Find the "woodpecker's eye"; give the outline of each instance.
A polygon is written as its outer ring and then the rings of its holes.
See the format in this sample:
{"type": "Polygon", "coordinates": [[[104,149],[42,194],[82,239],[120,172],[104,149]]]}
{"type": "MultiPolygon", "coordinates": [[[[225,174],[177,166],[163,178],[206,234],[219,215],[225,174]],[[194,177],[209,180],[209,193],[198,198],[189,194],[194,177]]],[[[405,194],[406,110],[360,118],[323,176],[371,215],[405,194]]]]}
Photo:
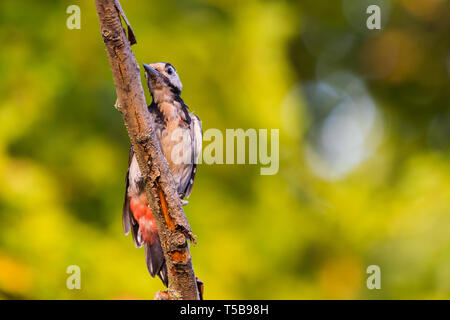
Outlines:
{"type": "Polygon", "coordinates": [[[171,75],[172,75],[173,71],[173,68],[169,67],[167,71],[168,74],[171,75]]]}

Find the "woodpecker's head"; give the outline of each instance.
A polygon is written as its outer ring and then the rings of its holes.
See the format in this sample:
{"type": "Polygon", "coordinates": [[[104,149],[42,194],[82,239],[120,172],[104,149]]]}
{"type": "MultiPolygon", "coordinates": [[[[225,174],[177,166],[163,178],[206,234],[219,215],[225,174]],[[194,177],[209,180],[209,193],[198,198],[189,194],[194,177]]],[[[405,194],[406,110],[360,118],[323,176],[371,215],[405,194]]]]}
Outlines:
{"type": "Polygon", "coordinates": [[[151,93],[154,98],[158,99],[158,97],[169,97],[175,95],[180,95],[182,87],[182,85],[178,75],[174,67],[169,63],[155,63],[149,65],[143,64],[148,87],[151,93]]]}

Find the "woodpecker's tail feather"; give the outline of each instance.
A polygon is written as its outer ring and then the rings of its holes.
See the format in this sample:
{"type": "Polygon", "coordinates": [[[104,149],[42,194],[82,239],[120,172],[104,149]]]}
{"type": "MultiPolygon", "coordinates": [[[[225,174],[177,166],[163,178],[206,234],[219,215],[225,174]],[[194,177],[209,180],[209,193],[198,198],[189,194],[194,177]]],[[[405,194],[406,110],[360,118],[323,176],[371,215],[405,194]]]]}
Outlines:
{"type": "Polygon", "coordinates": [[[152,277],[155,277],[157,274],[167,288],[168,285],[167,268],[159,239],[151,243],[145,242],[145,254],[147,267],[149,272],[152,277]]]}

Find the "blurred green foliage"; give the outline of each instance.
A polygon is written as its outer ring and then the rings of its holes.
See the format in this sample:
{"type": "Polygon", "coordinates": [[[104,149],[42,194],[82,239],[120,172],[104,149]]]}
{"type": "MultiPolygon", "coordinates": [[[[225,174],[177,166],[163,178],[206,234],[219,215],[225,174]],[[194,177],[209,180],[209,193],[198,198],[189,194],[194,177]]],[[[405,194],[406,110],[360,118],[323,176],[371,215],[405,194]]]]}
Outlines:
{"type": "MultiPolygon", "coordinates": [[[[184,85],[183,99],[203,121],[203,128],[280,128],[280,169],[277,175],[261,176],[257,165],[201,165],[190,202],[185,209],[199,244],[191,248],[196,275],[204,281],[206,299],[427,298],[450,298],[450,116],[449,77],[450,71],[449,2],[445,0],[351,1],[211,1],[121,1],[139,42],[133,48],[139,63],[170,62],[176,67],[184,85]],[[378,3],[382,9],[382,30],[368,31],[365,25],[367,3],[378,3]],[[381,290],[366,289],[366,267],[373,264],[381,266],[381,290]]],[[[114,108],[115,90],[99,29],[94,1],[0,1],[0,239],[0,298],[53,299],[150,299],[163,286],[149,275],[145,266],[143,250],[134,249],[131,238],[122,234],[121,215],[129,142],[120,114],[114,108]],[[66,29],[66,7],[77,3],[81,9],[81,30],[66,29]],[[74,264],[81,267],[81,290],[66,289],[66,267],[74,264]]]]}

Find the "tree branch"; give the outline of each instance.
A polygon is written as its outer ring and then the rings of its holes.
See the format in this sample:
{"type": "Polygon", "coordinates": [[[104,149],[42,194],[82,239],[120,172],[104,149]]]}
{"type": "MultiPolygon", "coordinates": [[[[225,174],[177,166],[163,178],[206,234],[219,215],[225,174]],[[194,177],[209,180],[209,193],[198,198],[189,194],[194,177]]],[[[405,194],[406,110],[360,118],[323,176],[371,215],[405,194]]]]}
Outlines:
{"type": "Polygon", "coordinates": [[[169,287],[167,293],[156,295],[171,299],[187,299],[194,300],[199,299],[199,294],[188,247],[187,240],[194,241],[193,235],[183,210],[173,179],[161,150],[155,133],[153,121],[147,107],[139,73],[139,68],[121,23],[121,15],[127,23],[130,41],[135,42],[134,36],[122,10],[118,0],[95,0],[102,35],[113,75],[118,100],[117,107],[122,114],[139,166],[140,170],[144,177],[146,194],[152,211],[158,231],[168,270],[169,287]]]}

